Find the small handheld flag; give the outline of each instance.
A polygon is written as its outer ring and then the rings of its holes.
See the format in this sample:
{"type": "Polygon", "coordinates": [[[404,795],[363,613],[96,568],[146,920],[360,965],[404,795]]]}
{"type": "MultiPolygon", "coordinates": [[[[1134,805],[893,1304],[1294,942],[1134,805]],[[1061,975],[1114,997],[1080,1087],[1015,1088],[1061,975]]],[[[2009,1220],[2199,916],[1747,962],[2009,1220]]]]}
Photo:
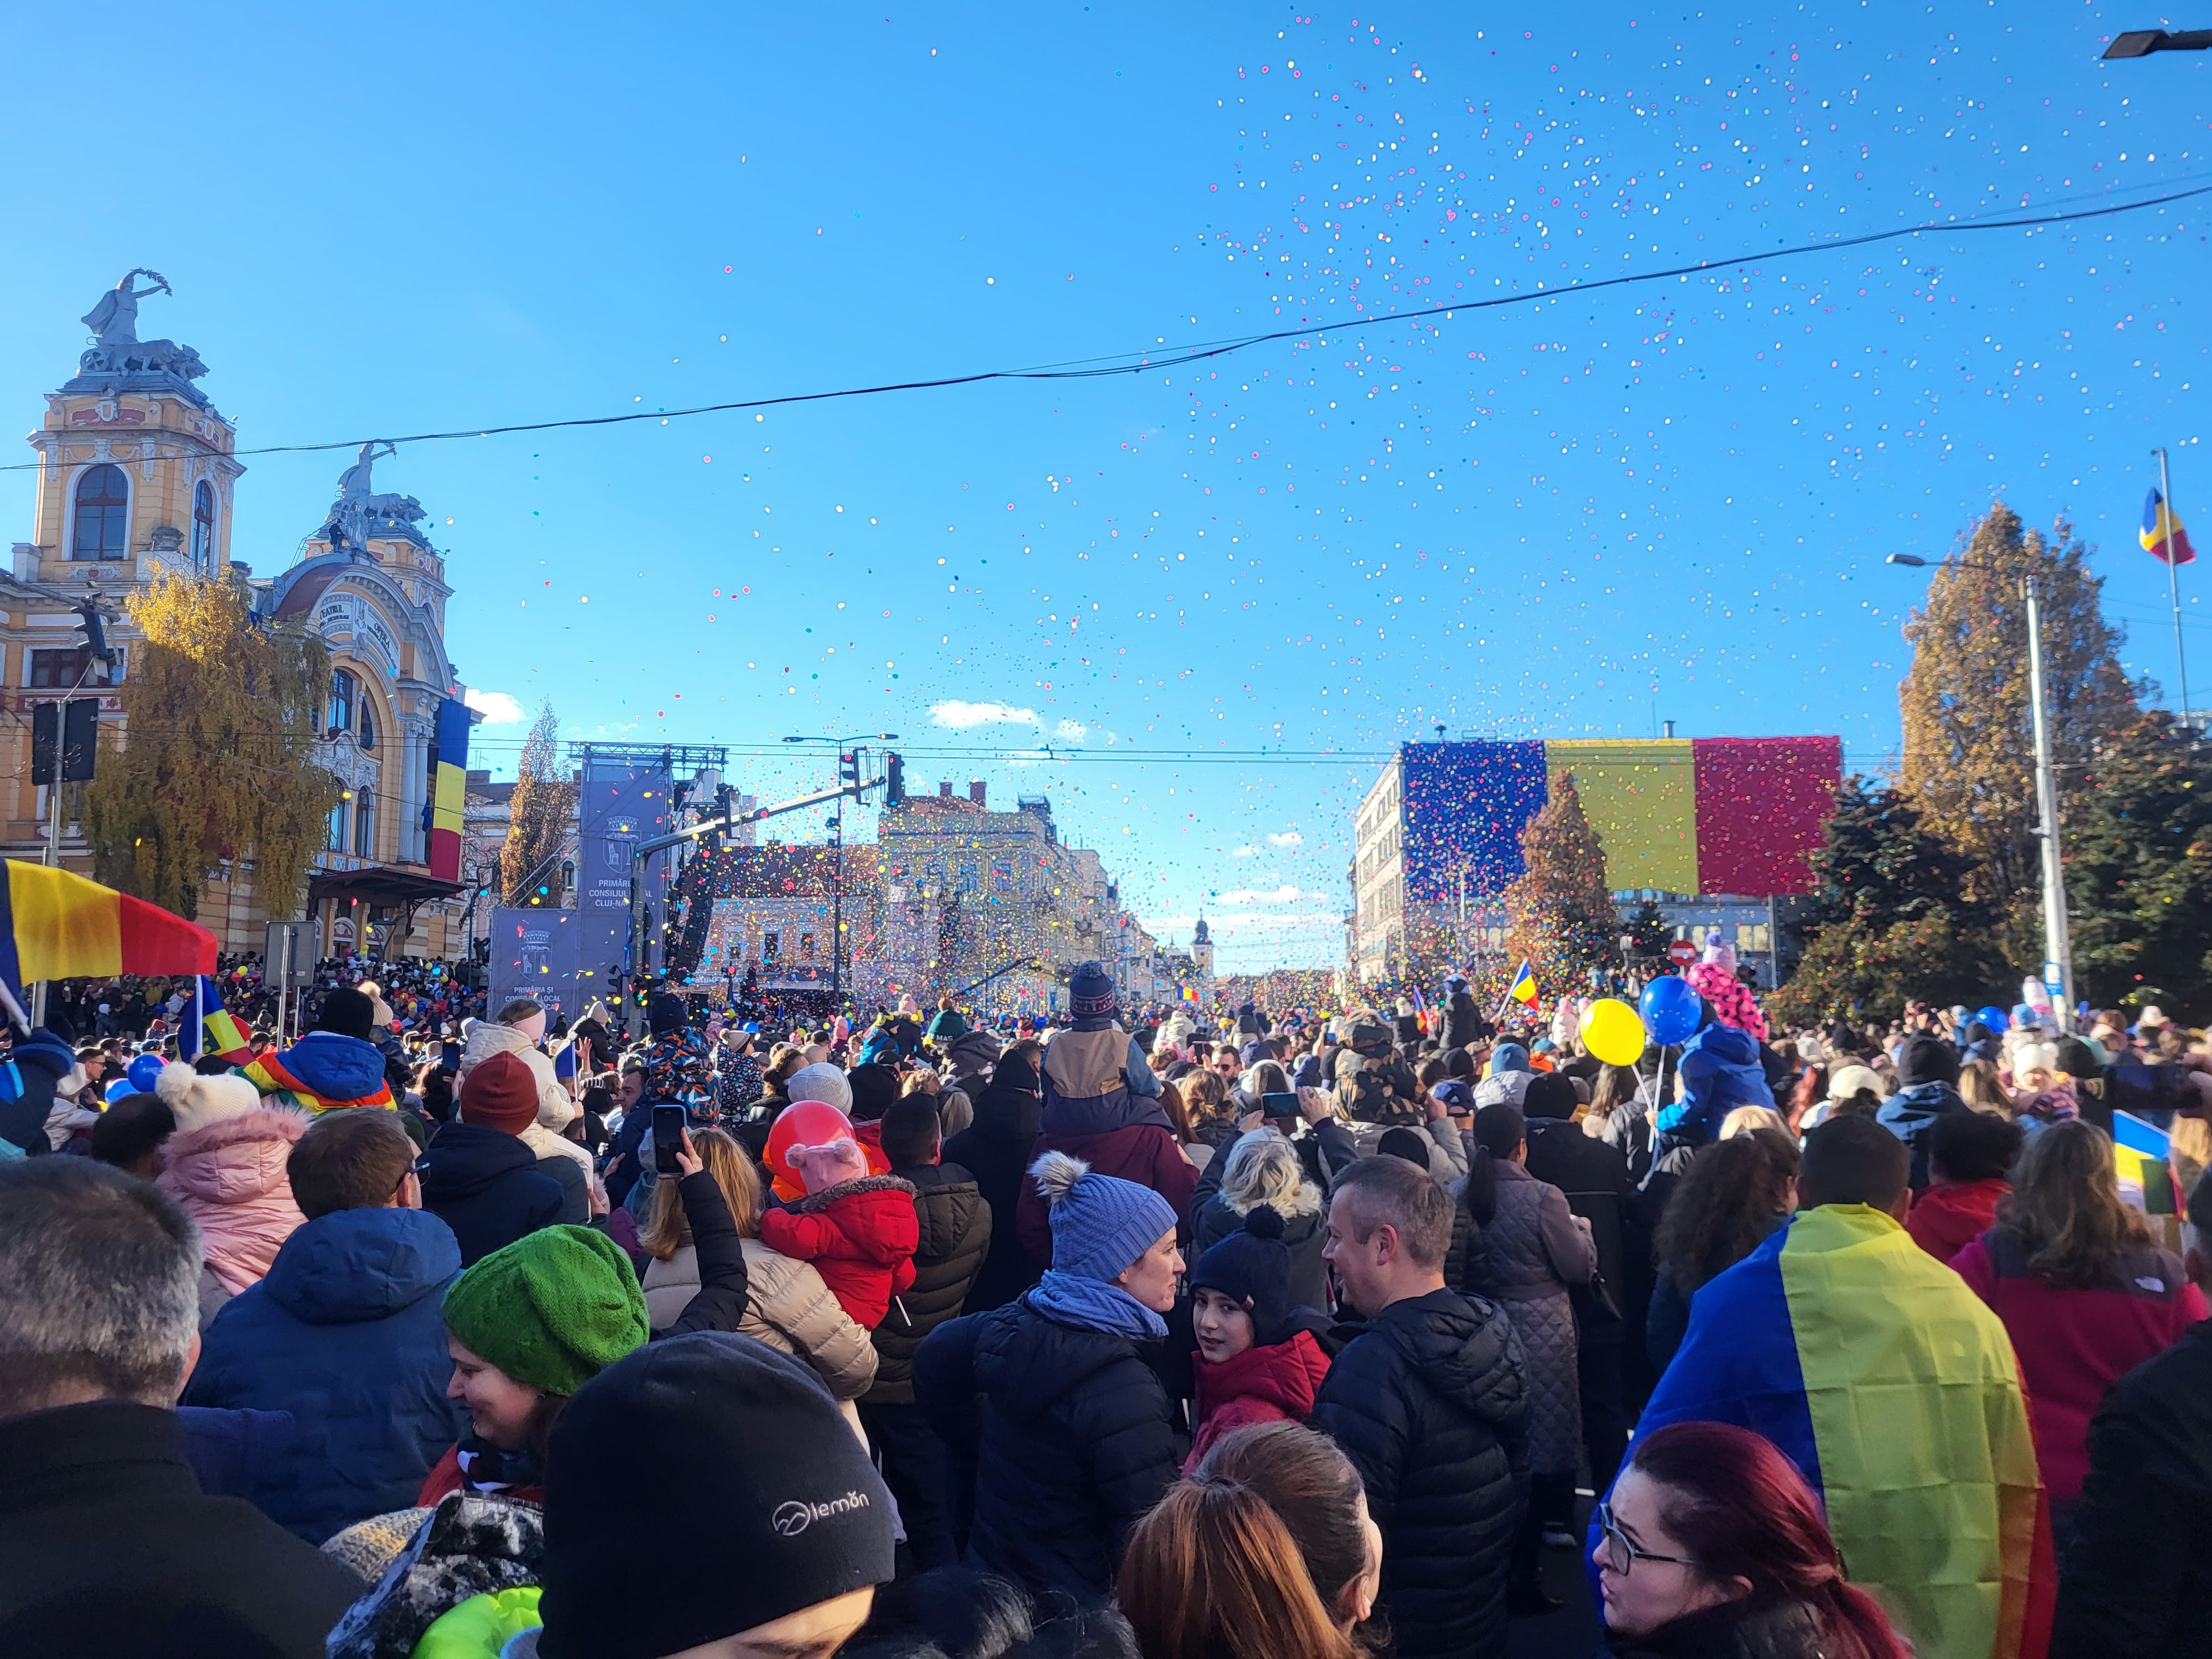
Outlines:
{"type": "Polygon", "coordinates": [[[1509,997],[1524,1003],[1533,1009],[1538,1004],[1539,992],[1530,960],[1523,959],[1508,991],[1509,997]]]}
{"type": "Polygon", "coordinates": [[[2138,540],[2143,550],[2172,566],[2191,563],[2196,557],[2185,527],[2155,486],[2148,492],[2138,540]]]}
{"type": "Polygon", "coordinates": [[[206,975],[197,975],[193,995],[182,1013],[179,1036],[179,1057],[188,1065],[206,1052],[233,1064],[242,1064],[252,1058],[249,1035],[238,1020],[225,1009],[216,981],[206,975]]]}

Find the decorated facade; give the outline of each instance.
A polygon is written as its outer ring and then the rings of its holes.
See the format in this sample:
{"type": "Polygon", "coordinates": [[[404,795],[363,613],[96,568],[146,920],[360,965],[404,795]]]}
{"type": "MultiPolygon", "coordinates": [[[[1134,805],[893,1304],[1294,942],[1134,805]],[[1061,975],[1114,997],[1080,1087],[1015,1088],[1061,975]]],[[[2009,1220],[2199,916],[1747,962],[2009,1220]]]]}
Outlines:
{"type": "MultiPolygon", "coordinates": [[[[232,519],[244,465],[235,457],[235,428],[198,384],[209,370],[192,347],[137,337],[140,303],[170,289],[155,272],[130,273],[83,320],[94,336],[71,378],[46,396],[44,420],[27,439],[40,462],[31,540],[14,544],[12,569],[0,585],[0,667],[10,696],[0,738],[7,751],[3,847],[7,857],[38,860],[48,839],[49,788],[30,782],[30,724],[38,702],[97,696],[103,726],[122,726],[121,692],[138,639],[125,603],[162,576],[240,575],[261,615],[301,619],[326,641],[333,660],[320,762],[344,784],[309,887],[308,914],[319,921],[325,954],[388,945],[391,954],[446,956],[457,947],[465,895],[459,854],[469,712],[443,642],[451,590],[419,501],[374,488],[374,468],[392,446],[366,444],[340,477],[334,501],[286,569],[257,576],[233,545],[232,519]],[[89,599],[106,617],[112,668],[91,660],[75,606],[89,599]]],[[[252,849],[240,848],[204,874],[198,918],[232,951],[258,951],[268,913],[254,885],[252,849]]],[[[63,786],[63,864],[89,872],[91,854],[73,815],[77,788],[63,786]]]]}

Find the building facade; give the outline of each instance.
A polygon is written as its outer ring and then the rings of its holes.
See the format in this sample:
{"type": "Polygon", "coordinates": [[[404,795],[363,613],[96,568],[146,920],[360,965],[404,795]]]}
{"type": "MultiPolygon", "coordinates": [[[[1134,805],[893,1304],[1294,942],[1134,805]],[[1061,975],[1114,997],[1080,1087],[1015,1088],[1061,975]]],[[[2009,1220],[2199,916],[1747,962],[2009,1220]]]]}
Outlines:
{"type": "MultiPolygon", "coordinates": [[[[134,270],[83,319],[94,336],[72,377],[46,396],[44,419],[27,439],[40,464],[30,541],[15,543],[10,580],[0,586],[0,672],[11,693],[1,733],[6,856],[36,860],[46,845],[49,791],[28,781],[31,710],[81,684],[126,743],[121,691],[140,641],[125,603],[162,577],[239,576],[261,615],[302,621],[329,645],[333,664],[319,762],[344,785],[311,885],[325,952],[370,949],[404,913],[411,925],[392,954],[446,956],[458,945],[458,905],[443,902],[429,873],[424,820],[440,706],[463,695],[443,643],[448,587],[442,556],[420,527],[427,514],[415,500],[374,491],[373,465],[391,446],[366,446],[342,475],[331,508],[280,574],[256,577],[232,542],[232,517],[245,466],[235,458],[235,428],[197,384],[208,370],[193,348],[137,337],[138,303],[167,288],[149,272],[134,270]],[[118,656],[112,672],[88,663],[71,606],[89,597],[112,617],[107,640],[118,656]],[[326,891],[352,886],[414,896],[392,905],[338,899],[326,891]]],[[[258,951],[270,908],[256,888],[251,848],[206,872],[197,917],[232,951],[258,951]]],[[[79,789],[64,786],[63,864],[89,874],[91,853],[73,816],[79,789]]]]}
{"type": "Polygon", "coordinates": [[[1708,926],[1727,930],[1747,963],[1763,955],[1772,975],[1775,915],[1812,886],[1808,855],[1818,847],[1841,775],[1840,740],[1831,736],[1762,738],[1417,742],[1400,745],[1362,801],[1355,817],[1347,945],[1352,971],[1360,982],[1431,978],[1445,969],[1496,957],[1504,951],[1504,892],[1523,872],[1521,831],[1548,800],[1553,780],[1570,775],[1606,853],[1607,885],[1624,913],[1650,897],[1681,938],[1708,926]]]}

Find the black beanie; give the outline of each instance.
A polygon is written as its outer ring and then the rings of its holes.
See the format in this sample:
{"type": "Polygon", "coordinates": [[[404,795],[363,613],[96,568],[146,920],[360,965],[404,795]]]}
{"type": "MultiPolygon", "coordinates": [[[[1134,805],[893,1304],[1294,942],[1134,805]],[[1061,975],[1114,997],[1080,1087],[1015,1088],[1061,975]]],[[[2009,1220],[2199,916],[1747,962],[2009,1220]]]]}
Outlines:
{"type": "Polygon", "coordinates": [[[1378,1155],[1395,1157],[1413,1164],[1425,1171],[1429,1169],[1428,1142],[1425,1137],[1412,1128],[1401,1126],[1388,1129],[1379,1139],[1376,1149],[1378,1155]]]}
{"type": "Polygon", "coordinates": [[[1960,1072],[1958,1051],[1946,1040],[1923,1033],[1906,1041],[1899,1056],[1898,1069],[1900,1082],[1905,1086],[1937,1082],[1956,1085],[1960,1072]]]}
{"type": "Polygon", "coordinates": [[[318,1030],[331,1031],[366,1042],[371,1039],[374,1005],[369,997],[352,988],[341,987],[330,992],[325,999],[318,1022],[318,1030]]]}
{"type": "Polygon", "coordinates": [[[654,1659],[716,1641],[894,1577],[892,1500],[860,1441],[811,1369],[750,1337],[704,1332],[649,1344],[601,1371],[576,1393],[556,1421],[546,1460],[540,1659],[654,1659]],[[670,1552],[678,1540],[712,1540],[721,1570],[676,1571],[670,1552]],[[613,1585],[652,1587],[645,1593],[610,1594],[613,1585]]]}
{"type": "Polygon", "coordinates": [[[648,1004],[647,1014],[650,1034],[658,1036],[682,1030],[687,1021],[687,1007],[682,998],[671,992],[661,992],[653,995],[648,1004]]]}
{"type": "Polygon", "coordinates": [[[1571,1079],[1563,1074],[1539,1073],[1533,1076],[1524,1093],[1522,1107],[1524,1118],[1571,1119],[1579,1102],[1571,1079]]]}
{"type": "Polygon", "coordinates": [[[1263,1203],[1246,1214],[1243,1231],[1228,1235],[1201,1255],[1189,1279],[1190,1290],[1212,1289],[1248,1306],[1253,1320],[1255,1346],[1269,1346],[1285,1340],[1289,1304],[1290,1253],[1284,1241],[1285,1224],[1278,1211],[1263,1203]]]}
{"type": "Polygon", "coordinates": [[[898,1074],[889,1066],[873,1062],[854,1067],[847,1076],[851,1092],[850,1118],[855,1122],[878,1121],[882,1118],[899,1097],[898,1074]]]}

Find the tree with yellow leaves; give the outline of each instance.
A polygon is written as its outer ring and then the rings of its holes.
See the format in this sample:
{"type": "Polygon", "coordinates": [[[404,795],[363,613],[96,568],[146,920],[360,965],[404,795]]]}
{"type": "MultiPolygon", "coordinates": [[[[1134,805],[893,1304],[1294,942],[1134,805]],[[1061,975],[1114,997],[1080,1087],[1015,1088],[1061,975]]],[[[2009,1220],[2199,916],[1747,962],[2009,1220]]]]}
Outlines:
{"type": "Polygon", "coordinates": [[[507,906],[558,907],[562,898],[556,865],[568,841],[577,800],[577,782],[559,766],[558,719],[548,698],[543,703],[519,757],[517,782],[510,798],[509,828],[501,856],[501,883],[507,906]]]}
{"type": "Polygon", "coordinates": [[[2048,538],[1999,501],[1972,530],[1961,556],[1972,568],[1940,568],[1904,630],[1915,657],[1900,693],[1904,750],[1897,785],[1923,827],[1949,844],[1966,861],[1962,897],[2008,925],[2016,959],[2039,961],[2039,854],[2036,840],[2026,619],[2019,579],[2031,574],[2037,583],[2062,825],[2099,742],[2135,724],[2138,696],[2117,658],[2123,635],[2100,614],[2101,580],[2090,573],[2087,550],[2062,520],[2048,538]]]}
{"type": "Polygon", "coordinates": [[[193,915],[204,873],[224,857],[252,857],[259,898],[272,918],[297,912],[312,855],[323,846],[328,817],[343,793],[340,781],[318,763],[320,719],[331,678],[330,653],[322,641],[301,623],[253,618],[244,582],[227,574],[202,578],[163,576],[126,605],[143,636],[119,692],[125,718],[120,743],[106,747],[84,799],[83,819],[98,879],[183,916],[193,915]]]}

